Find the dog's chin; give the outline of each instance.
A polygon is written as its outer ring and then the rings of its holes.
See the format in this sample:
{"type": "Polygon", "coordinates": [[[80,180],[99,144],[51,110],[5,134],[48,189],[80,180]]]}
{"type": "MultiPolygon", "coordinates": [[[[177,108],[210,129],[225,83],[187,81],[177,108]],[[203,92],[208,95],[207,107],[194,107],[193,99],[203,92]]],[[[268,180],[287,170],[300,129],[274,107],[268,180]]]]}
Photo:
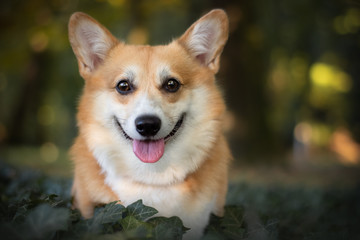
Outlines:
{"type": "MultiPolygon", "coordinates": [[[[183,124],[186,114],[187,113],[183,113],[180,117],[179,119],[172,130],[168,135],[163,138],[165,142],[165,143],[171,140],[177,133],[183,124]]],[[[123,128],[121,124],[116,116],[114,116],[114,117],[117,127],[124,138],[130,141],[131,141],[135,140],[129,136],[123,128]]],[[[144,139],[141,141],[155,141],[159,139],[154,139],[148,138],[150,139],[144,139]]]]}

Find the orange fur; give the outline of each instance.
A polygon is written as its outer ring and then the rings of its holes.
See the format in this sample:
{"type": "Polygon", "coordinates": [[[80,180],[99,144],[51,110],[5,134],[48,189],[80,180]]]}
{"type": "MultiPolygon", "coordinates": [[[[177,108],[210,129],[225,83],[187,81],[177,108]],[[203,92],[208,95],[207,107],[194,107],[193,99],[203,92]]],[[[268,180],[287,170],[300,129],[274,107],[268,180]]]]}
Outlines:
{"type": "Polygon", "coordinates": [[[72,159],[74,160],[75,166],[74,173],[75,171],[74,184],[73,182],[72,194],[74,197],[74,207],[79,209],[84,217],[88,218],[92,217],[93,213],[94,206],[98,204],[102,204],[114,201],[119,200],[117,196],[113,192],[104,182],[104,176],[101,172],[100,167],[93,156],[89,151],[86,145],[80,136],[76,141],[71,150],[72,159]]]}

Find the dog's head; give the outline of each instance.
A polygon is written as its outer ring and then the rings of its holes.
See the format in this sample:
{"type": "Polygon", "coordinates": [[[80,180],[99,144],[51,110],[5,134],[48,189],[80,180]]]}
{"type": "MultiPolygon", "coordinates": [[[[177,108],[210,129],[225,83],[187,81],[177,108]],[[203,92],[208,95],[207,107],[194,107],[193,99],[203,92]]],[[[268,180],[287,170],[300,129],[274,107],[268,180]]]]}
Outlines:
{"type": "Polygon", "coordinates": [[[80,74],[85,80],[84,92],[79,105],[78,121],[80,128],[80,135],[84,136],[89,147],[103,168],[110,173],[130,176],[137,181],[158,184],[173,182],[182,179],[190,172],[195,170],[202,162],[221,130],[221,119],[225,109],[221,95],[216,87],[214,75],[218,72],[220,56],[228,36],[228,18],[223,10],[213,10],[193,24],[181,37],[167,45],[159,46],[128,45],[119,41],[105,28],[92,18],[83,13],[72,14],[69,25],[69,38],[78,62],[80,74]]]}

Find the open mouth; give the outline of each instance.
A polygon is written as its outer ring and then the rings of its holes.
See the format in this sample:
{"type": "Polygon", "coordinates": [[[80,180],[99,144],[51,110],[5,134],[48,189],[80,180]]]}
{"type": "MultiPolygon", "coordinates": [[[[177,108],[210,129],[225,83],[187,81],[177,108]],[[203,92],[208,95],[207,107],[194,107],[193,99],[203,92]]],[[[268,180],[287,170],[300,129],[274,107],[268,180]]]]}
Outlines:
{"type": "Polygon", "coordinates": [[[142,162],[149,163],[154,163],[160,160],[160,159],[164,153],[165,144],[169,139],[175,135],[182,125],[183,122],[185,117],[185,113],[183,113],[177,122],[172,130],[168,135],[163,138],[159,139],[149,139],[141,140],[133,139],[125,132],[117,118],[115,117],[116,122],[125,138],[132,141],[133,146],[133,150],[135,154],[142,162]]]}

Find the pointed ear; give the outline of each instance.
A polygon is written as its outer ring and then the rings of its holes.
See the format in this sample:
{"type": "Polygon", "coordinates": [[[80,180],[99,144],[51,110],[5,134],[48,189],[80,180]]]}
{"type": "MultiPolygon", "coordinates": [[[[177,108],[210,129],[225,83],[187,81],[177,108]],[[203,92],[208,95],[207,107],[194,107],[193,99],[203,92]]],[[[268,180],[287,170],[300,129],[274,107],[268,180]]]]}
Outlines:
{"type": "Polygon", "coordinates": [[[201,18],[192,25],[177,41],[182,45],[189,51],[191,55],[203,64],[216,73],[219,68],[219,64],[220,56],[222,52],[224,46],[228,38],[228,30],[229,26],[227,14],[223,10],[217,9],[210,12],[201,18]]]}
{"type": "Polygon", "coordinates": [[[117,39],[104,27],[95,20],[86,14],[79,12],[72,14],[69,23],[69,39],[73,50],[76,56],[78,61],[79,69],[81,76],[86,80],[102,62],[103,62],[109,51],[112,48],[119,43],[117,39]]]}

